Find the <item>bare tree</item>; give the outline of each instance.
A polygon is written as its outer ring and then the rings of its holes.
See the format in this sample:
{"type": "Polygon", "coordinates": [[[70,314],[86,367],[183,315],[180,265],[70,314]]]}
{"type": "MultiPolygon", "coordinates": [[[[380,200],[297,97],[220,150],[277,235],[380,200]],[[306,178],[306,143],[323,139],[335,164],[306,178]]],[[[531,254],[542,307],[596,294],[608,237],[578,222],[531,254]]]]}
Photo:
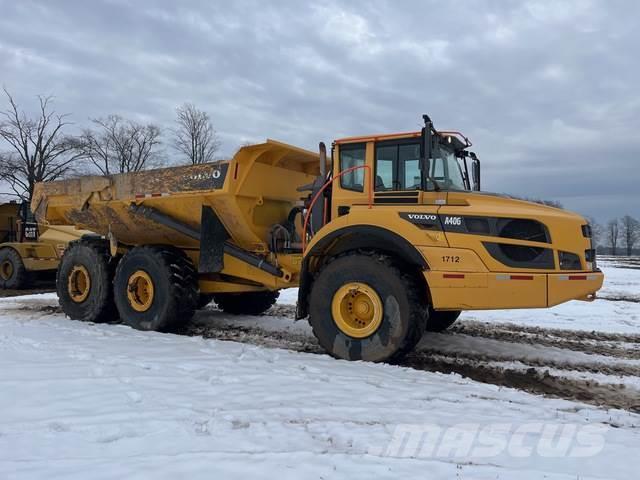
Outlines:
{"type": "Polygon", "coordinates": [[[534,201],[535,203],[539,203],[543,205],[549,206],[560,209],[564,209],[564,206],[558,201],[554,200],[536,199],[535,199],[531,201],[534,201]]]}
{"type": "Polygon", "coordinates": [[[106,118],[92,119],[94,127],[85,129],[75,142],[76,150],[81,157],[87,160],[104,175],[129,172],[135,172],[156,166],[159,158],[157,148],[160,144],[161,129],[157,126],[152,124],[144,124],[124,119],[117,115],[110,115],[106,118]]]}
{"type": "Polygon", "coordinates": [[[69,138],[63,135],[63,129],[69,124],[65,120],[68,115],[58,115],[52,108],[53,97],[38,96],[39,108],[36,115],[32,117],[21,111],[7,89],[3,88],[9,104],[8,108],[0,113],[0,137],[10,149],[0,154],[0,180],[4,180],[18,196],[30,202],[36,182],[56,180],[71,171],[78,157],[69,138]]]}
{"type": "Polygon", "coordinates": [[[177,127],[174,131],[174,139],[173,144],[175,149],[185,156],[191,164],[199,164],[213,161],[220,144],[208,114],[190,103],[186,103],[176,109],[177,117],[176,121],[177,127]]]}
{"type": "Polygon", "coordinates": [[[631,256],[635,245],[640,239],[640,222],[634,218],[626,214],[620,221],[621,227],[621,232],[626,248],[627,256],[631,256]]]}
{"type": "Polygon", "coordinates": [[[608,244],[611,249],[611,254],[616,256],[617,252],[617,248],[619,237],[619,223],[618,219],[614,219],[609,221],[607,225],[607,240],[608,244]]]}

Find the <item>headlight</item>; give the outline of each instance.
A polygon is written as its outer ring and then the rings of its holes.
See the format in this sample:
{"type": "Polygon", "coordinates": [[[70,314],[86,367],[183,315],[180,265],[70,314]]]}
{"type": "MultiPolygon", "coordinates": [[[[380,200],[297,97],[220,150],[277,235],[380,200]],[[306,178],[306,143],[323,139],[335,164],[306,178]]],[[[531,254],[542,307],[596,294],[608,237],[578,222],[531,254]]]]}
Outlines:
{"type": "Polygon", "coordinates": [[[573,253],[560,251],[559,254],[560,270],[581,270],[582,268],[581,262],[579,256],[573,253]]]}

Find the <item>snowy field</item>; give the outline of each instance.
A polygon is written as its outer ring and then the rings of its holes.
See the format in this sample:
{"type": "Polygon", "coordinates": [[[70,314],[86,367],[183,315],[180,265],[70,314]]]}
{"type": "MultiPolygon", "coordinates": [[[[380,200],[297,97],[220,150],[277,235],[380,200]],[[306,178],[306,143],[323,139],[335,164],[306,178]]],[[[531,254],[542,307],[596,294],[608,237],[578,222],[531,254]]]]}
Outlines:
{"type": "Polygon", "coordinates": [[[598,300],[591,303],[573,302],[546,310],[467,312],[449,333],[426,335],[415,353],[399,366],[338,361],[321,354],[306,323],[291,320],[296,290],[283,291],[279,306],[261,317],[231,317],[209,307],[179,334],[142,333],[121,325],[96,325],[70,321],[59,310],[54,293],[0,299],[0,479],[242,478],[297,479],[303,478],[584,479],[635,478],[640,464],[640,271],[627,261],[602,261],[607,280],[598,300]]]}

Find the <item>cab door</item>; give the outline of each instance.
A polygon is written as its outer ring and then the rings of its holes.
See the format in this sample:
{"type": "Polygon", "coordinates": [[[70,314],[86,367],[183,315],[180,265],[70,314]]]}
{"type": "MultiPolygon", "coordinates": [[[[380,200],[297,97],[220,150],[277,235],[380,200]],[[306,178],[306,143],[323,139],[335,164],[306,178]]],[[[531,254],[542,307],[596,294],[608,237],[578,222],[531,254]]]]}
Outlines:
{"type": "Polygon", "coordinates": [[[373,185],[372,181],[373,165],[373,155],[372,142],[358,142],[356,143],[342,143],[334,145],[333,158],[333,180],[331,202],[331,218],[334,219],[349,213],[353,205],[366,205],[373,196],[373,185]]]}
{"type": "Polygon", "coordinates": [[[379,141],[372,145],[374,165],[374,210],[378,211],[377,218],[383,218],[387,228],[399,233],[413,245],[420,246],[447,246],[438,214],[439,210],[446,202],[446,192],[434,190],[434,184],[430,181],[424,182],[421,169],[422,137],[413,137],[379,141]]]}

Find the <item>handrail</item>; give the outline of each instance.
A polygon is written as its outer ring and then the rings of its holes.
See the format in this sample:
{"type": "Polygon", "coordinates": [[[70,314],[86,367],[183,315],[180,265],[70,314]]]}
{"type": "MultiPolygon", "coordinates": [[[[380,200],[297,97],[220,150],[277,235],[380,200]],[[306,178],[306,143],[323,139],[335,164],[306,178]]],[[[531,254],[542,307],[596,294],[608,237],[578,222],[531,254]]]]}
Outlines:
{"type": "Polygon", "coordinates": [[[302,236],[302,249],[303,255],[306,248],[306,235],[308,224],[314,205],[324,190],[337,179],[342,177],[345,174],[360,169],[364,169],[368,171],[369,182],[368,195],[369,199],[368,208],[372,208],[373,200],[373,181],[371,171],[371,167],[368,165],[360,165],[358,166],[351,167],[341,171],[324,184],[315,195],[311,201],[304,220],[302,236]]]}

